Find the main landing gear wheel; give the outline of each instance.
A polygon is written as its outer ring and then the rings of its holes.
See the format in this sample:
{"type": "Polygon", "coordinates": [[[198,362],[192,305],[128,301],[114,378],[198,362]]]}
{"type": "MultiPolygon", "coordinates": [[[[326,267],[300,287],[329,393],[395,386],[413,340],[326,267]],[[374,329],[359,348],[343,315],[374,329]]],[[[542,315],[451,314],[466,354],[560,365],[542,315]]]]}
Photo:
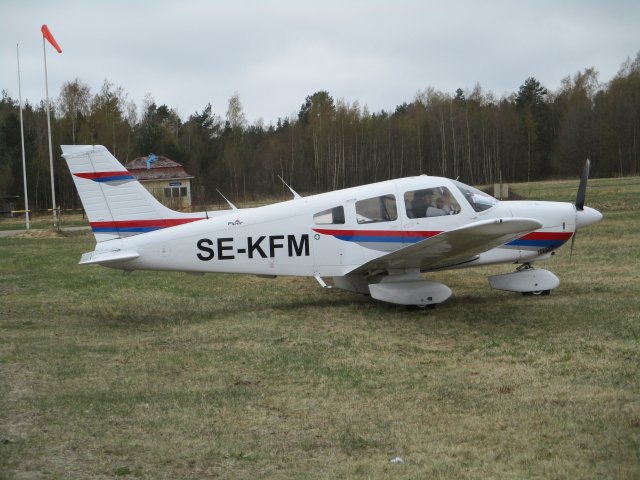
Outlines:
{"type": "Polygon", "coordinates": [[[550,295],[551,291],[552,290],[539,290],[537,291],[523,292],[523,295],[528,296],[546,296],[550,295]]]}
{"type": "Polygon", "coordinates": [[[406,308],[407,311],[421,311],[432,310],[436,308],[437,304],[429,304],[425,305],[407,305],[406,308]]]}

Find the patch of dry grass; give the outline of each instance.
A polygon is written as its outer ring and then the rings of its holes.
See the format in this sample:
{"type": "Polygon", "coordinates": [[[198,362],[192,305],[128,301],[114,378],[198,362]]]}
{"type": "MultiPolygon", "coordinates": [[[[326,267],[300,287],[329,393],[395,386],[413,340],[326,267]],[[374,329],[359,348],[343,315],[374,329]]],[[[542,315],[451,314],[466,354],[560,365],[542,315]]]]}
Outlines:
{"type": "MultiPolygon", "coordinates": [[[[549,297],[525,297],[489,289],[486,275],[511,270],[509,266],[438,273],[437,278],[452,287],[455,296],[434,310],[413,312],[342,292],[322,290],[313,280],[292,278],[265,279],[228,275],[193,276],[168,273],[138,272],[126,276],[106,268],[77,266],[80,254],[93,248],[92,236],[0,239],[0,477],[13,478],[262,478],[523,478],[637,478],[640,471],[640,307],[637,266],[640,217],[634,203],[639,190],[636,183],[620,197],[620,210],[606,214],[603,223],[580,232],[572,261],[564,249],[545,266],[559,275],[563,284],[549,297]]],[[[587,204],[605,204],[615,181],[601,193],[589,191],[587,204]]],[[[548,198],[575,194],[575,181],[559,190],[547,191],[548,198]]]]}

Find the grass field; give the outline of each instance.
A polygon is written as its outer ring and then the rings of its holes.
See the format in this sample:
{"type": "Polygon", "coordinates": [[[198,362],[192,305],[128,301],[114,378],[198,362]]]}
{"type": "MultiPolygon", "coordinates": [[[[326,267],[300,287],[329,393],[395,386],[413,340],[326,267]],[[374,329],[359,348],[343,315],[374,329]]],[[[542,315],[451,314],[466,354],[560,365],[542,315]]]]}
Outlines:
{"type": "MultiPolygon", "coordinates": [[[[579,233],[571,263],[567,246],[544,266],[559,275],[562,285],[548,297],[527,297],[489,289],[486,275],[512,270],[507,266],[439,273],[436,278],[454,289],[453,297],[432,311],[410,311],[339,291],[321,289],[313,279],[283,278],[272,280],[243,276],[137,272],[127,275],[106,268],[77,266],[81,254],[94,248],[90,233],[54,237],[28,236],[0,239],[0,478],[402,478],[640,478],[640,178],[590,181],[586,204],[603,210],[604,221],[579,233]]],[[[574,181],[513,186],[526,197],[572,201],[578,184],[574,181]]]]}
{"type": "MultiPolygon", "coordinates": [[[[25,219],[24,214],[18,215],[11,217],[0,217],[0,231],[15,230],[25,230],[25,219]]],[[[53,222],[52,213],[41,213],[33,214],[30,219],[30,229],[47,229],[52,228],[53,222]]],[[[60,224],[64,227],[70,227],[89,226],[88,220],[80,213],[63,213],[60,224]]]]}

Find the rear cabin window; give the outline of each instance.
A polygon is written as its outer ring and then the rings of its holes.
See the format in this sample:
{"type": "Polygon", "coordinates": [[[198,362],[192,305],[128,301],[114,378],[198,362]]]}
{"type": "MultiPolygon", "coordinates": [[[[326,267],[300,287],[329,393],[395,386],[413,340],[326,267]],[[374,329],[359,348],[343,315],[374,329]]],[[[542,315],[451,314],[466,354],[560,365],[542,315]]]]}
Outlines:
{"type": "Polygon", "coordinates": [[[424,189],[406,192],[404,196],[407,218],[424,218],[458,214],[460,211],[460,206],[451,193],[446,187],[438,187],[434,188],[424,189]]]}
{"type": "Polygon", "coordinates": [[[393,221],[397,219],[397,211],[395,195],[390,194],[358,201],[356,201],[356,212],[357,220],[358,224],[384,222],[393,221]]]}
{"type": "Polygon", "coordinates": [[[344,210],[343,206],[338,206],[333,208],[332,208],[319,212],[314,215],[314,223],[317,225],[345,224],[345,217],[344,210]]]}

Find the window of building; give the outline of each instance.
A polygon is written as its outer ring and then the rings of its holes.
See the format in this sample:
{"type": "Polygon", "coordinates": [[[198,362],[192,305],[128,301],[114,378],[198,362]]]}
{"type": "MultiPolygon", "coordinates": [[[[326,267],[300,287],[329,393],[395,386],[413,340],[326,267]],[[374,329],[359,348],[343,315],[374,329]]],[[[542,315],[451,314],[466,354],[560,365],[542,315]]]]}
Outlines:
{"type": "Polygon", "coordinates": [[[171,198],[186,197],[187,195],[187,188],[185,187],[167,187],[165,188],[164,189],[164,197],[167,198],[171,198]]]}
{"type": "Polygon", "coordinates": [[[356,201],[356,210],[357,220],[358,224],[384,222],[393,221],[397,219],[397,211],[395,195],[390,194],[358,201],[356,201]]]}
{"type": "Polygon", "coordinates": [[[343,224],[345,223],[345,217],[344,210],[343,206],[338,206],[317,213],[313,216],[315,225],[343,224]]]}
{"type": "Polygon", "coordinates": [[[446,187],[435,187],[437,188],[421,189],[422,190],[409,191],[404,194],[406,213],[409,218],[422,218],[458,214],[460,211],[460,206],[451,193],[446,187]]]}

